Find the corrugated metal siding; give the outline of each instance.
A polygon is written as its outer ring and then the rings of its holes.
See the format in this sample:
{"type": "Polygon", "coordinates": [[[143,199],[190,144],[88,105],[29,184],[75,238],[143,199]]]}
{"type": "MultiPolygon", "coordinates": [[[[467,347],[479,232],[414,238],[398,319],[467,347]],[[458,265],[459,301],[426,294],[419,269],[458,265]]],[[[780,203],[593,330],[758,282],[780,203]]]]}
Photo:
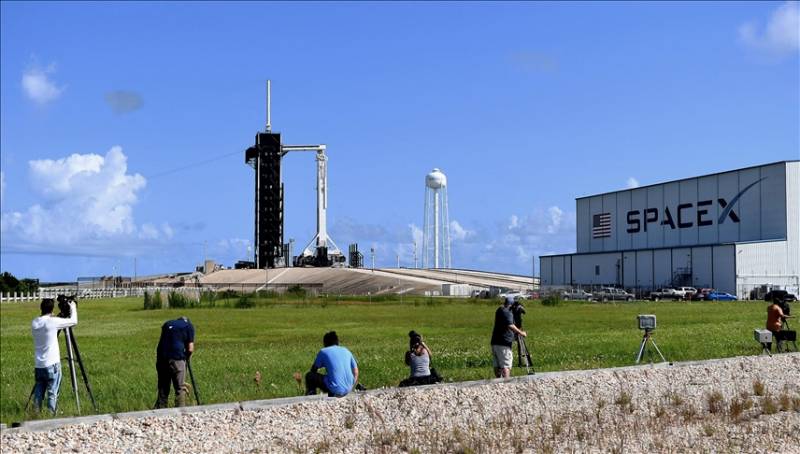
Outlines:
{"type": "Polygon", "coordinates": [[[636,253],[632,251],[628,251],[623,254],[623,283],[624,287],[628,288],[632,288],[636,286],[636,253]]]}
{"type": "MultiPolygon", "coordinates": [[[[732,244],[725,246],[718,246],[713,248],[713,280],[712,287],[716,288],[717,290],[734,294],[736,293],[735,247],[732,244]]],[[[743,296],[739,295],[740,299],[743,296]]]]}
{"type": "MultiPolygon", "coordinates": [[[[761,184],[757,184],[742,195],[738,202],[738,214],[741,219],[759,219],[761,210],[761,184]]],[[[738,241],[753,241],[761,238],[761,221],[756,222],[743,222],[739,223],[739,232],[738,241]]],[[[739,172],[739,190],[740,190],[760,180],[761,176],[761,168],[747,169],[739,172]]],[[[725,221],[730,223],[730,218],[725,221]]]]}
{"type": "Polygon", "coordinates": [[[761,211],[761,230],[765,238],[786,238],[787,204],[786,169],[786,165],[782,163],[761,168],[762,185],[762,201],[763,205],[769,204],[770,209],[765,209],[761,211]]]}
{"type": "Polygon", "coordinates": [[[616,196],[618,214],[615,226],[618,233],[617,238],[617,250],[624,250],[632,248],[632,236],[626,232],[627,228],[627,224],[626,213],[631,210],[631,191],[619,193],[616,196]]]}
{"type": "MultiPolygon", "coordinates": [[[[716,202],[718,198],[717,189],[717,176],[710,176],[699,179],[698,184],[698,200],[710,200],[715,201],[710,205],[702,208],[708,212],[702,219],[710,219],[717,220],[719,216],[719,204],[716,202]]],[[[709,228],[699,228],[699,242],[706,244],[718,243],[718,232],[716,227],[710,226],[709,228]]]]}
{"type": "Polygon", "coordinates": [[[788,260],[787,267],[792,275],[796,276],[800,276],[800,162],[791,162],[786,164],[787,220],[787,234],[788,260]]]}
{"type": "Polygon", "coordinates": [[[563,255],[558,257],[553,257],[552,268],[552,282],[560,284],[565,282],[564,275],[564,259],[563,255]]]}
{"type": "Polygon", "coordinates": [[[684,246],[698,246],[732,242],[786,239],[787,205],[787,166],[798,167],[797,163],[786,162],[723,173],[590,197],[576,200],[578,253],[684,246]],[[611,237],[606,239],[592,239],[592,215],[609,212],[612,216],[611,237]],[[627,212],[636,209],[642,226],[639,232],[628,233],[627,212]],[[721,204],[732,205],[739,222],[727,216],[719,222],[723,209],[721,204]],[[644,224],[646,209],[657,209],[658,221],[644,224]],[[675,228],[665,221],[666,217],[665,209],[669,209],[675,228]],[[679,216],[692,227],[679,228],[677,224],[679,216]],[[699,217],[714,224],[699,227],[699,217]],[[681,203],[692,204],[682,210],[677,209],[681,203]],[[697,206],[699,201],[709,201],[709,205],[697,206]],[[707,212],[698,214],[702,209],[707,212]]]}
{"type": "Polygon", "coordinates": [[[653,251],[654,257],[653,283],[654,287],[667,287],[672,285],[672,268],[671,249],[662,249],[660,250],[653,251]]]}
{"type": "Polygon", "coordinates": [[[693,287],[698,288],[711,288],[713,280],[713,266],[712,247],[698,247],[692,249],[691,255],[692,261],[692,271],[693,287]]]}
{"type": "Polygon", "coordinates": [[[543,286],[554,285],[552,278],[552,261],[553,257],[542,256],[544,257],[540,257],[540,266],[539,270],[540,278],[540,284],[543,286]]]}
{"type": "Polygon", "coordinates": [[[578,253],[590,252],[591,229],[592,225],[591,220],[590,199],[580,199],[576,201],[576,215],[578,220],[576,226],[577,243],[576,245],[578,253]]]}
{"type": "Polygon", "coordinates": [[[674,213],[676,224],[680,221],[682,213],[685,218],[683,222],[692,223],[695,227],[689,228],[678,229],[680,233],[680,245],[694,245],[698,244],[698,228],[695,222],[695,212],[698,192],[697,179],[693,179],[680,182],[680,203],[694,203],[695,207],[681,211],[678,210],[674,213]]]}
{"type": "MultiPolygon", "coordinates": [[[[643,188],[641,189],[634,189],[631,194],[632,200],[631,209],[640,211],[640,217],[642,224],[642,228],[644,225],[644,211],[647,207],[647,189],[643,188]]],[[[632,239],[632,245],[634,249],[640,249],[647,248],[647,234],[640,232],[640,234],[631,235],[632,239]]]]}
{"type": "Polygon", "coordinates": [[[636,252],[636,260],[637,266],[636,270],[637,286],[641,288],[653,288],[653,252],[648,250],[636,252]]]}

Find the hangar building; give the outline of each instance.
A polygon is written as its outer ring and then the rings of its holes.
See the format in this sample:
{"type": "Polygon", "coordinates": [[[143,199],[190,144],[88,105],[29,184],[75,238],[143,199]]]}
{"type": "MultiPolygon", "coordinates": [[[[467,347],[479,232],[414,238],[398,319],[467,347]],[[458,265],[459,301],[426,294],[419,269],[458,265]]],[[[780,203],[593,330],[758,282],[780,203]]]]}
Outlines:
{"type": "Polygon", "coordinates": [[[796,294],[800,289],[800,160],[779,162],[630,189],[583,197],[576,199],[576,221],[577,253],[543,256],[539,259],[542,288],[614,286],[641,293],[660,287],[685,286],[716,289],[734,294],[741,299],[749,299],[751,290],[766,284],[779,286],[796,294]]]}

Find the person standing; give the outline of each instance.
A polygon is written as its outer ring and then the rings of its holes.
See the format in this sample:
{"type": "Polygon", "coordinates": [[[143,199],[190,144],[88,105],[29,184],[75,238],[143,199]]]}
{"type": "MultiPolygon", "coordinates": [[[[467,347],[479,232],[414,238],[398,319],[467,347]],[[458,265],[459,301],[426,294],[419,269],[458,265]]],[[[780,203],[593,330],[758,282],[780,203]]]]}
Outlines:
{"type": "Polygon", "coordinates": [[[186,372],[186,363],[194,351],[194,344],[195,328],[186,316],[165,322],[162,326],[161,334],[157,349],[157,359],[156,363],[157,379],[157,399],[155,408],[162,408],[167,407],[171,386],[175,391],[175,405],[179,407],[185,406],[187,390],[184,383],[186,372]]]}
{"type": "Polygon", "coordinates": [[[496,309],[494,325],[491,341],[495,377],[500,378],[508,378],[513,364],[513,357],[512,348],[515,334],[526,337],[526,333],[515,326],[514,322],[514,318],[510,308],[514,301],[514,297],[507,297],[503,299],[502,306],[496,309]]]}
{"type": "MultiPolygon", "coordinates": [[[[778,297],[773,297],[771,303],[767,309],[767,316],[766,329],[772,332],[773,337],[776,347],[780,352],[780,346],[778,345],[782,340],[782,336],[781,332],[784,320],[787,318],[792,318],[792,316],[785,314],[781,306],[782,299],[778,297]]],[[[771,351],[772,347],[772,343],[768,343],[767,348],[771,351]]]]}
{"type": "Polygon", "coordinates": [[[35,352],[34,356],[35,370],[34,403],[36,410],[40,411],[46,392],[48,407],[52,414],[56,415],[58,394],[62,376],[60,350],[58,342],[58,331],[74,326],[78,323],[76,305],[74,301],[69,301],[70,314],[69,318],[56,317],[52,314],[56,303],[52,298],[44,298],[40,305],[41,315],[33,319],[31,326],[35,352]]]}
{"type": "Polygon", "coordinates": [[[305,375],[306,387],[306,395],[312,395],[317,394],[317,390],[328,393],[329,397],[342,397],[348,394],[358,382],[359,372],[355,358],[347,348],[339,346],[339,340],[335,330],[324,334],[323,341],[324,347],[318,352],[310,371],[305,375]],[[322,374],[317,371],[323,367],[327,373],[322,374]]]}

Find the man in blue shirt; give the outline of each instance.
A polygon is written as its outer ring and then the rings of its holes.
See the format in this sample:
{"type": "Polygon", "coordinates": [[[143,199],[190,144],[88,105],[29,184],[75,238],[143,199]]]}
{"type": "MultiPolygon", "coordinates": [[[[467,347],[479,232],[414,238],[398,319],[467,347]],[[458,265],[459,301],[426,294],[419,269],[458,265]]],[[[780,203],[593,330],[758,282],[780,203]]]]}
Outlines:
{"type": "Polygon", "coordinates": [[[185,406],[187,390],[184,384],[186,369],[186,362],[194,351],[194,328],[191,322],[184,316],[175,320],[168,321],[163,324],[160,338],[157,349],[157,358],[156,367],[158,378],[158,393],[156,408],[165,408],[167,404],[171,386],[175,389],[175,402],[177,407],[185,406]]]}
{"type": "Polygon", "coordinates": [[[310,371],[306,375],[306,395],[313,395],[317,393],[317,389],[327,393],[331,397],[342,397],[349,393],[357,383],[359,373],[356,361],[352,354],[347,348],[339,346],[339,340],[335,330],[325,334],[323,338],[324,348],[319,351],[310,371]],[[321,368],[326,369],[326,374],[322,374],[317,371],[321,368]]]}

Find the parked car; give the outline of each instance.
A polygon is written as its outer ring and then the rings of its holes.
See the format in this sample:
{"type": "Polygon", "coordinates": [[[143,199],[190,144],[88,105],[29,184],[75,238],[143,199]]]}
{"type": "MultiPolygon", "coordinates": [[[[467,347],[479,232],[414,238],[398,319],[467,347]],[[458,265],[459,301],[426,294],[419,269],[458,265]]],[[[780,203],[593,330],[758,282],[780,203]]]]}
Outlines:
{"type": "Polygon", "coordinates": [[[681,299],[689,299],[690,296],[695,294],[696,292],[697,294],[697,289],[693,287],[678,287],[674,290],[681,295],[681,299]]]}
{"type": "Polygon", "coordinates": [[[715,291],[715,289],[707,288],[701,288],[689,298],[692,300],[706,300],[706,296],[710,293],[715,291]]]}
{"type": "Polygon", "coordinates": [[[564,291],[561,295],[562,299],[569,300],[581,300],[590,301],[593,297],[592,293],[589,293],[581,289],[569,289],[571,290],[564,291]]]}
{"type": "Polygon", "coordinates": [[[600,290],[593,293],[593,299],[600,301],[613,301],[618,300],[631,301],[635,299],[635,295],[629,293],[622,289],[611,288],[610,287],[606,288],[601,288],[600,290]]]}
{"type": "Polygon", "coordinates": [[[736,296],[730,294],[725,292],[712,291],[706,296],[706,300],[713,301],[733,301],[737,300],[736,296]]]}
{"type": "Polygon", "coordinates": [[[658,301],[663,299],[676,300],[682,299],[682,295],[674,289],[668,288],[663,288],[650,292],[649,299],[653,301],[658,301]]]}
{"type": "Polygon", "coordinates": [[[523,294],[519,292],[508,292],[504,293],[501,293],[497,295],[501,299],[505,299],[509,297],[513,298],[515,300],[523,300],[528,299],[527,295],[523,294]]]}

